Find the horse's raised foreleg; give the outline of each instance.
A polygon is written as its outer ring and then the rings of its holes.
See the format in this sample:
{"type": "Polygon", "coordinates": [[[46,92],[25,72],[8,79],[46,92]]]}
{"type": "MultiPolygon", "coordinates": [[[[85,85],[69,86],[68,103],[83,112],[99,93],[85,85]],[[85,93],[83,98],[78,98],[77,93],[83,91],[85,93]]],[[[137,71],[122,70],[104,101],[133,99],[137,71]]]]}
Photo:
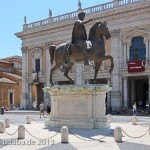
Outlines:
{"type": "Polygon", "coordinates": [[[94,77],[94,81],[95,83],[97,79],[97,75],[101,65],[101,61],[99,62],[94,62],[95,66],[95,73],[94,77]]]}
{"type": "Polygon", "coordinates": [[[111,62],[110,69],[109,67],[109,71],[111,74],[114,67],[114,64],[113,57],[109,55],[105,55],[107,56],[103,56],[105,57],[101,59],[106,60],[108,60],[108,58],[111,62]]]}
{"type": "Polygon", "coordinates": [[[68,74],[70,71],[73,65],[73,63],[70,63],[66,68],[65,73],[64,71],[64,76],[69,79],[69,81],[73,84],[74,83],[73,79],[71,79],[68,75],[68,74]]]}
{"type": "Polygon", "coordinates": [[[53,74],[56,69],[60,68],[61,64],[57,64],[51,68],[50,73],[50,83],[52,87],[54,84],[52,78],[53,74]]]}

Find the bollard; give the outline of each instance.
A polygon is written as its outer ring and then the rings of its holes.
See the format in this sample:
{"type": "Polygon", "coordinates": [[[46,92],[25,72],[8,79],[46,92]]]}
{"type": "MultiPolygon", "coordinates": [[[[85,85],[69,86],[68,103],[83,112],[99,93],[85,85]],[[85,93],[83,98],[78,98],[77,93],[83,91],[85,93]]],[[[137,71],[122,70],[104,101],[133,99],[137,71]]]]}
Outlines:
{"type": "Polygon", "coordinates": [[[27,124],[31,124],[31,116],[29,115],[27,115],[26,120],[27,120],[27,124]]]}
{"type": "Polygon", "coordinates": [[[137,125],[137,120],[136,116],[133,116],[132,119],[132,125],[137,125]]]}
{"type": "Polygon", "coordinates": [[[25,139],[25,129],[24,125],[19,125],[18,128],[18,139],[25,139]]]}
{"type": "Polygon", "coordinates": [[[5,131],[5,122],[1,120],[0,121],[0,133],[4,133],[5,131]]]}
{"type": "Polygon", "coordinates": [[[116,127],[114,131],[114,140],[117,142],[122,142],[122,131],[121,127],[116,127]]]}
{"type": "Polygon", "coordinates": [[[8,128],[10,127],[10,120],[11,119],[7,118],[5,120],[5,127],[8,128]]]}
{"type": "Polygon", "coordinates": [[[61,143],[68,143],[69,142],[68,139],[68,128],[65,126],[64,125],[61,129],[61,143]]]}

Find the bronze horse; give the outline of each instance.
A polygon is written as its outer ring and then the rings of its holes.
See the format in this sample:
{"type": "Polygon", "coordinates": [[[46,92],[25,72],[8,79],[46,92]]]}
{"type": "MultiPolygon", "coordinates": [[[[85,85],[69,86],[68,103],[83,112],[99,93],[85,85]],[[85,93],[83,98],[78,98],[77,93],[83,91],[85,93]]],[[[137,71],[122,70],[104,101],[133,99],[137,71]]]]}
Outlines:
{"type": "MultiPolygon", "coordinates": [[[[104,36],[106,40],[107,38],[108,40],[111,36],[111,35],[107,27],[107,23],[105,22],[96,22],[91,28],[89,34],[89,41],[91,42],[87,42],[88,47],[90,47],[88,50],[88,59],[90,60],[94,60],[95,71],[94,80],[96,82],[98,72],[100,68],[102,61],[107,60],[109,59],[111,62],[110,69],[109,67],[109,72],[111,73],[114,67],[113,57],[110,55],[105,55],[105,49],[104,36]]],[[[79,62],[83,61],[82,49],[78,48],[80,47],[75,47],[69,43],[63,43],[57,46],[53,45],[52,44],[49,48],[49,49],[51,60],[52,67],[50,71],[50,83],[52,87],[54,84],[52,80],[52,77],[55,70],[60,68],[62,66],[60,65],[65,65],[66,68],[65,69],[64,76],[68,78],[73,85],[74,81],[68,76],[68,74],[72,67],[74,63],[75,62],[79,62]],[[69,56],[69,62],[66,62],[66,52],[68,48],[69,45],[71,49],[71,53],[69,56]]]]}

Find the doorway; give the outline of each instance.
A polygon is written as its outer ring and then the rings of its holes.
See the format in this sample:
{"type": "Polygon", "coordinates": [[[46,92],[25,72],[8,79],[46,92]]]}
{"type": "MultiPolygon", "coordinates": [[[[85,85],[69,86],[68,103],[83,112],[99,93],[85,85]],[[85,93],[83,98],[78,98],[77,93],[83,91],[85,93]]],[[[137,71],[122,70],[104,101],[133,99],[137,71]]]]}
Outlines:
{"type": "Polygon", "coordinates": [[[147,104],[148,104],[148,79],[144,78],[130,78],[130,82],[129,93],[130,102],[129,103],[129,107],[132,108],[133,101],[136,101],[138,107],[142,107],[140,108],[145,109],[147,104]]]}
{"type": "Polygon", "coordinates": [[[44,103],[44,91],[43,93],[44,84],[42,83],[38,83],[37,88],[37,105],[38,105],[43,101],[44,103]]]}

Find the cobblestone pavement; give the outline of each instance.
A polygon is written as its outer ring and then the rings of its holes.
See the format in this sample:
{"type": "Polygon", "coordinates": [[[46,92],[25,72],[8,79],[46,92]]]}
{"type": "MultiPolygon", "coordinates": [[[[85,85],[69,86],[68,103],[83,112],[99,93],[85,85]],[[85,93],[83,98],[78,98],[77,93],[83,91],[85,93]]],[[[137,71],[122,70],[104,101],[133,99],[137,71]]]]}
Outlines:
{"type": "Polygon", "coordinates": [[[109,150],[150,150],[150,137],[149,132],[150,116],[137,116],[137,125],[132,125],[131,120],[132,116],[110,116],[111,120],[111,127],[106,129],[89,129],[91,130],[83,129],[69,129],[69,144],[61,144],[61,136],[60,132],[61,128],[46,128],[44,125],[44,120],[48,118],[42,118],[40,119],[38,114],[33,114],[35,115],[30,114],[33,120],[32,120],[31,124],[26,124],[25,117],[26,119],[26,115],[20,114],[22,115],[16,115],[12,114],[8,114],[0,115],[0,120],[5,120],[6,117],[9,117],[11,121],[10,127],[5,129],[5,133],[0,133],[0,150],[27,150],[28,148],[31,150],[98,150],[102,149],[109,150]],[[118,143],[114,141],[114,130],[117,126],[121,127],[123,136],[122,141],[118,143]],[[18,134],[17,130],[19,124],[23,124],[25,127],[25,139],[18,140],[18,134]]]}

